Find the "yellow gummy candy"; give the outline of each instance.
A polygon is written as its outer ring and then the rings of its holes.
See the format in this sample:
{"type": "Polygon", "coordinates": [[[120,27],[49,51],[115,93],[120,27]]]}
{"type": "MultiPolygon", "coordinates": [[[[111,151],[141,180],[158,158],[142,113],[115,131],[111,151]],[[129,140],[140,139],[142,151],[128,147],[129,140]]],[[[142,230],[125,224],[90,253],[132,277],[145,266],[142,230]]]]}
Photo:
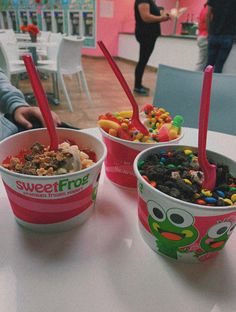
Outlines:
{"type": "Polygon", "coordinates": [[[98,123],[99,127],[103,128],[116,129],[120,128],[120,125],[117,123],[113,121],[109,120],[104,120],[102,119],[98,121],[98,123]]]}
{"type": "Polygon", "coordinates": [[[118,113],[118,115],[124,118],[131,118],[132,116],[132,111],[122,111],[118,113]]]}
{"type": "Polygon", "coordinates": [[[176,130],[174,129],[170,129],[169,132],[169,139],[172,140],[177,138],[178,136],[178,134],[176,130]]]}
{"type": "Polygon", "coordinates": [[[185,155],[191,155],[192,154],[192,150],[185,149],[184,152],[185,155]]]}

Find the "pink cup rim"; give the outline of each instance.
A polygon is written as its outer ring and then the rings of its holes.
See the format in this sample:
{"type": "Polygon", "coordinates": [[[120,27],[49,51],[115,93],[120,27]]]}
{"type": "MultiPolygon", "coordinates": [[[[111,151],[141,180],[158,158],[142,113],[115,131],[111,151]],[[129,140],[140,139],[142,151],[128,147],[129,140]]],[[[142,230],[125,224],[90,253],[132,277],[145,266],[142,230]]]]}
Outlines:
{"type": "MultiPolygon", "coordinates": [[[[37,176],[19,173],[14,172],[9,170],[5,168],[0,165],[0,173],[2,172],[1,171],[8,175],[11,175],[15,177],[21,177],[25,179],[43,179],[52,180],[56,178],[68,177],[72,177],[81,173],[85,173],[96,167],[97,167],[102,164],[106,157],[107,153],[107,149],[105,144],[99,139],[93,135],[79,130],[64,128],[58,128],[57,131],[66,130],[66,131],[78,133],[79,132],[88,137],[95,139],[95,141],[103,147],[103,153],[99,160],[91,166],[87,168],[83,169],[79,171],[65,174],[61,174],[50,176],[37,176]]],[[[24,132],[20,132],[6,138],[0,142],[0,146],[2,145],[1,144],[9,140],[14,137],[24,135],[24,132]]],[[[27,130],[27,132],[36,132],[44,130],[44,131],[48,129],[44,128],[38,128],[40,129],[35,129],[27,130]]]]}
{"type": "Polygon", "coordinates": [[[183,128],[181,128],[181,132],[178,138],[177,138],[173,140],[162,142],[144,143],[146,142],[137,142],[126,140],[116,137],[113,136],[108,133],[100,127],[98,127],[100,131],[104,136],[109,138],[114,141],[116,141],[122,143],[128,143],[131,145],[152,146],[161,146],[178,142],[179,141],[183,138],[184,135],[183,128]]]}
{"type": "MultiPolygon", "coordinates": [[[[150,185],[141,175],[138,169],[138,162],[141,157],[145,154],[152,150],[155,151],[158,147],[159,146],[155,147],[151,147],[139,153],[136,157],[133,164],[134,171],[136,176],[139,181],[140,179],[150,191],[155,192],[160,195],[169,200],[171,200],[178,203],[182,205],[186,205],[196,209],[205,210],[220,211],[220,210],[227,211],[234,211],[236,208],[236,204],[232,206],[213,206],[201,205],[188,202],[177,199],[169,195],[164,193],[150,185]]],[[[171,148],[182,148],[180,147],[192,149],[197,149],[197,147],[184,145],[170,145],[166,144],[165,146],[160,146],[163,148],[165,147],[170,149],[171,148]]],[[[208,150],[206,151],[212,154],[218,155],[231,162],[234,161],[236,166],[236,162],[229,158],[217,152],[216,152],[208,150]]]]}

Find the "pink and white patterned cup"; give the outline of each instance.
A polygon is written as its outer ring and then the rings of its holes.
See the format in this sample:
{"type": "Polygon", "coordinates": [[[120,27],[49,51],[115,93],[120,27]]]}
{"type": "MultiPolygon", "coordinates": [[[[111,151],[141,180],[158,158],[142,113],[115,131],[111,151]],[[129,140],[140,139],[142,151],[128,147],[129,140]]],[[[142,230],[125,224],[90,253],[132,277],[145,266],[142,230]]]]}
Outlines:
{"type": "MultiPolygon", "coordinates": [[[[138,169],[138,163],[145,160],[149,155],[176,150],[190,149],[194,152],[198,152],[196,147],[179,145],[167,146],[150,148],[140,153],[136,158],[134,162],[134,170],[138,180],[138,215],[140,232],[145,242],[157,253],[176,260],[184,262],[201,262],[215,257],[225,246],[227,241],[236,225],[236,204],[229,206],[214,206],[200,205],[180,200],[170,196],[151,186],[141,175],[138,169]]],[[[228,166],[232,175],[236,177],[236,162],[220,154],[211,151],[207,151],[207,156],[214,161],[228,166]]]]}
{"type": "Polygon", "coordinates": [[[142,151],[148,148],[156,146],[160,146],[168,144],[178,143],[183,137],[183,131],[177,139],[167,142],[146,143],[130,141],[121,139],[110,135],[106,132],[103,129],[99,128],[102,134],[103,141],[106,145],[107,149],[107,156],[105,160],[105,168],[106,176],[115,184],[119,186],[132,189],[136,189],[137,183],[137,179],[134,172],[133,167],[133,163],[136,156],[142,151]]]}
{"type": "MultiPolygon", "coordinates": [[[[57,128],[60,143],[69,140],[78,145],[80,149],[89,149],[96,153],[97,158],[97,162],[90,167],[77,172],[52,176],[36,176],[20,174],[6,169],[0,166],[1,175],[8,197],[13,212],[18,223],[32,230],[44,232],[45,231],[58,231],[70,229],[73,226],[83,222],[91,215],[94,206],[100,173],[103,162],[106,156],[106,148],[105,144],[94,136],[76,130],[57,128]]],[[[46,129],[36,129],[19,133],[9,137],[0,142],[0,163],[2,163],[6,157],[16,155],[21,151],[29,149],[34,143],[38,142],[47,146],[50,144],[48,134],[46,129]]]]}

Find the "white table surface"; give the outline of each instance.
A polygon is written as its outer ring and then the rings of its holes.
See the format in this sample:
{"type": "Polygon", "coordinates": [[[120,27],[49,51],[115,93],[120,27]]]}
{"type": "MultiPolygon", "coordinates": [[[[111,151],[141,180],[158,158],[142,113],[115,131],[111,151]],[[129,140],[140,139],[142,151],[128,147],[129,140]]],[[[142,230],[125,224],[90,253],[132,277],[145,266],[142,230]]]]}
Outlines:
{"type": "MultiPolygon", "coordinates": [[[[204,263],[196,264],[179,263],[156,254],[143,240],[139,232],[137,222],[137,215],[136,192],[122,189],[115,186],[106,178],[103,172],[100,182],[96,206],[93,215],[82,225],[67,232],[52,234],[40,234],[25,230],[16,223],[9,204],[2,182],[0,184],[0,312],[7,312],[132,312],[176,311],[187,312],[230,312],[236,310],[236,230],[232,235],[225,248],[217,258],[204,263]]],[[[236,159],[236,137],[218,133],[208,132],[208,148],[236,159]]],[[[193,129],[186,129],[182,144],[197,145],[197,131],[193,129]]],[[[87,129],[86,132],[97,134],[97,129],[87,129]]]]}

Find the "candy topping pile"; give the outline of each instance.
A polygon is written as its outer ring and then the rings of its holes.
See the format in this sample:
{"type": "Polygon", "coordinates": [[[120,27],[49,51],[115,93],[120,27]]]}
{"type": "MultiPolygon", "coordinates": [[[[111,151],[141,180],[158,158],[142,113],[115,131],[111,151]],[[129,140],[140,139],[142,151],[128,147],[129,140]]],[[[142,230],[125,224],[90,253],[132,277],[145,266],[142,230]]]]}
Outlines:
{"type": "Polygon", "coordinates": [[[236,205],[236,177],[234,177],[230,174],[228,166],[216,163],[217,173],[216,188],[212,191],[201,188],[204,176],[199,166],[197,154],[188,149],[175,151],[173,150],[167,152],[163,151],[158,154],[149,155],[145,160],[141,160],[138,164],[139,171],[143,178],[151,185],[162,192],[181,200],[201,205],[214,206],[227,206],[236,205]]]}
{"type": "Polygon", "coordinates": [[[21,151],[18,155],[14,156],[7,157],[4,161],[2,166],[7,169],[19,173],[31,175],[44,176],[49,176],[79,171],[88,167],[92,166],[96,160],[96,156],[94,152],[89,150],[79,150],[78,146],[74,144],[70,144],[69,142],[64,142],[59,145],[58,151],[50,151],[49,148],[39,143],[35,143],[29,150],[25,151],[21,151]]]}
{"type": "Polygon", "coordinates": [[[183,123],[183,116],[177,115],[173,118],[171,117],[169,112],[162,108],[158,108],[148,104],[144,106],[140,115],[140,119],[149,131],[149,135],[145,136],[131,125],[132,111],[125,111],[113,113],[108,113],[104,115],[99,115],[98,126],[112,136],[122,139],[137,142],[153,143],[156,142],[165,142],[176,139],[180,136],[181,131],[181,127],[183,123]]]}

